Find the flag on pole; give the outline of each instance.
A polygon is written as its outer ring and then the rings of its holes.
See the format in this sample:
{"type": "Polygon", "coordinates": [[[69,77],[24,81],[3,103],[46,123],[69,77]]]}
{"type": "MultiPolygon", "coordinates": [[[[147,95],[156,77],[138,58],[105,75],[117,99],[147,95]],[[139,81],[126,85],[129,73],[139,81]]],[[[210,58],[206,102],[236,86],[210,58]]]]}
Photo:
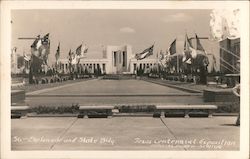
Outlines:
{"type": "Polygon", "coordinates": [[[154,43],[152,46],[144,50],[143,52],[139,53],[136,54],[135,57],[137,60],[141,60],[146,58],[150,56],[150,55],[154,55],[153,54],[154,43]]]}
{"type": "Polygon", "coordinates": [[[201,43],[198,36],[196,35],[198,34],[195,34],[196,38],[196,44],[197,42],[196,49],[204,52],[205,54],[205,50],[201,44],[201,43]]]}
{"type": "Polygon", "coordinates": [[[191,56],[192,50],[190,49],[192,45],[186,33],[184,45],[183,59],[182,60],[184,63],[191,64],[191,62],[192,54],[191,56]]]}
{"type": "Polygon", "coordinates": [[[47,33],[42,39],[42,45],[49,45],[50,44],[49,35],[51,34],[47,33]]]}
{"type": "Polygon", "coordinates": [[[79,56],[83,55],[82,54],[82,44],[78,47],[77,47],[76,51],[76,55],[79,56]]]}
{"type": "Polygon", "coordinates": [[[78,65],[80,63],[80,59],[82,56],[83,55],[82,50],[82,43],[81,45],[77,47],[76,52],[76,57],[75,57],[78,65]]]}
{"type": "Polygon", "coordinates": [[[72,61],[72,55],[71,48],[68,54],[68,58],[70,65],[72,61]]]}
{"type": "Polygon", "coordinates": [[[205,50],[201,43],[197,34],[195,34],[196,36],[196,48],[197,56],[195,60],[193,61],[199,66],[203,65],[204,66],[208,66],[209,62],[206,51],[205,50]]]}
{"type": "Polygon", "coordinates": [[[197,57],[199,55],[206,56],[207,54],[207,53],[201,43],[197,34],[195,34],[196,36],[196,47],[197,57]]]}
{"type": "Polygon", "coordinates": [[[32,42],[31,48],[38,50],[42,44],[41,39],[39,34],[33,43],[32,42]]]}
{"type": "Polygon", "coordinates": [[[56,62],[57,62],[60,56],[60,42],[59,42],[56,52],[55,56],[56,58],[56,62]]]}
{"type": "Polygon", "coordinates": [[[86,46],[86,43],[83,47],[82,43],[76,50],[76,53],[77,63],[79,63],[81,58],[83,58],[85,53],[87,53],[88,49],[86,46]]]}
{"type": "Polygon", "coordinates": [[[45,65],[46,64],[47,66],[48,58],[48,54],[50,54],[50,44],[49,35],[51,34],[47,33],[41,40],[42,40],[42,45],[39,49],[41,53],[42,58],[45,65]]]}
{"type": "Polygon", "coordinates": [[[170,56],[176,53],[176,38],[170,45],[166,52],[166,62],[170,62],[171,58],[170,56]]]}
{"type": "Polygon", "coordinates": [[[185,43],[184,50],[185,51],[188,53],[189,53],[191,54],[187,56],[191,57],[189,56],[192,55],[190,56],[194,59],[195,57],[196,59],[197,53],[192,44],[190,39],[188,37],[186,33],[185,43]]]}
{"type": "Polygon", "coordinates": [[[87,53],[88,51],[88,46],[87,48],[86,43],[83,48],[83,53],[87,53]]]}
{"type": "Polygon", "coordinates": [[[188,39],[188,35],[186,33],[185,37],[184,50],[190,50],[190,47],[193,48],[192,44],[189,38],[188,39]]]}
{"type": "Polygon", "coordinates": [[[171,44],[169,48],[168,47],[168,51],[169,55],[172,55],[176,53],[176,38],[171,44]]]}
{"type": "Polygon", "coordinates": [[[86,43],[83,47],[82,43],[81,45],[77,47],[76,51],[76,55],[77,63],[79,63],[81,58],[83,58],[85,53],[87,53],[88,49],[86,46],[86,43]]]}
{"type": "MultiPolygon", "coordinates": [[[[31,46],[31,63],[30,67],[33,69],[33,72],[38,72],[39,69],[41,69],[42,64],[45,63],[40,49],[42,46],[42,42],[39,34],[36,39],[34,41],[31,46]]],[[[27,59],[28,61],[28,58],[24,58],[27,59]]]]}
{"type": "Polygon", "coordinates": [[[68,58],[69,58],[69,63],[72,64],[76,64],[76,56],[74,52],[70,52],[72,51],[70,50],[68,58]]]}

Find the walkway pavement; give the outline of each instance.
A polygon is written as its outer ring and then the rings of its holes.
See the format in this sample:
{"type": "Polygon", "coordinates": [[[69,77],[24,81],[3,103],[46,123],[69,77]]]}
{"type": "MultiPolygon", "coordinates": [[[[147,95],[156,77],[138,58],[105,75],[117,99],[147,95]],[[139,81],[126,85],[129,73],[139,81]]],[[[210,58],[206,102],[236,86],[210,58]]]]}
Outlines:
{"type": "Polygon", "coordinates": [[[151,78],[147,79],[148,80],[156,81],[159,82],[175,86],[184,88],[191,89],[199,91],[202,91],[206,89],[219,90],[228,90],[231,88],[224,88],[219,86],[221,85],[212,84],[204,85],[187,82],[175,81],[166,80],[158,79],[149,79],[151,78]]]}
{"type": "Polygon", "coordinates": [[[115,117],[110,119],[102,118],[96,118],[86,119],[71,117],[50,117],[46,118],[34,118],[12,119],[11,122],[11,142],[12,150],[207,150],[211,151],[230,150],[239,150],[239,136],[240,128],[233,125],[235,123],[236,117],[224,117],[202,118],[167,118],[137,117],[115,117]]]}
{"type": "Polygon", "coordinates": [[[60,82],[53,83],[39,84],[28,84],[20,85],[22,84],[16,85],[11,85],[11,89],[16,90],[25,90],[26,93],[35,91],[45,89],[53,88],[66,85],[74,83],[81,82],[87,80],[92,80],[90,79],[78,79],[76,80],[71,80],[60,82]]]}

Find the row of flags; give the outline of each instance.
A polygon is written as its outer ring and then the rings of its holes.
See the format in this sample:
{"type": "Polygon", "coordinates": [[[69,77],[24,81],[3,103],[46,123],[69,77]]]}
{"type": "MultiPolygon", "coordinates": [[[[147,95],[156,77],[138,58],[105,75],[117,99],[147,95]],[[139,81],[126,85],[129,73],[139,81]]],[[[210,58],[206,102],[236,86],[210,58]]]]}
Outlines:
{"type": "Polygon", "coordinates": [[[88,51],[88,48],[85,43],[85,45],[80,44],[82,45],[78,46],[75,52],[75,53],[71,51],[71,48],[68,54],[68,59],[70,64],[74,65],[75,64],[79,64],[80,60],[81,59],[85,57],[84,53],[85,55],[88,51]]]}
{"type": "MultiPolygon", "coordinates": [[[[167,65],[172,65],[176,64],[178,59],[174,58],[181,56],[182,58],[182,63],[202,65],[206,66],[208,65],[208,61],[207,54],[203,46],[202,46],[198,36],[195,33],[196,44],[196,48],[194,48],[191,42],[190,37],[189,39],[186,33],[184,45],[184,50],[182,54],[177,54],[176,49],[176,39],[174,39],[165,53],[161,50],[160,53],[160,55],[157,54],[158,63],[164,67],[167,67],[167,65]]],[[[154,43],[153,45],[143,51],[144,52],[138,53],[134,56],[137,60],[141,60],[146,58],[153,54],[154,43]]]]}
{"type": "Polygon", "coordinates": [[[196,48],[193,47],[191,42],[187,35],[185,37],[184,51],[183,54],[182,62],[184,62],[188,64],[198,65],[202,65],[207,66],[209,64],[208,60],[207,53],[204,48],[201,44],[199,37],[195,33],[196,44],[196,48]]]}
{"type": "MultiPolygon", "coordinates": [[[[84,57],[84,54],[86,54],[88,50],[87,45],[86,47],[86,43],[83,47],[82,43],[80,46],[78,46],[75,52],[75,53],[71,51],[71,48],[68,55],[68,59],[70,64],[76,64],[80,62],[80,59],[84,57]]],[[[58,60],[60,56],[60,42],[59,42],[56,52],[55,56],[56,60],[56,63],[58,63],[58,60]]]]}
{"type": "MultiPolygon", "coordinates": [[[[68,59],[70,64],[77,64],[81,61],[79,60],[84,57],[84,54],[86,54],[88,50],[87,46],[86,48],[86,43],[83,47],[82,43],[80,46],[78,46],[75,52],[75,53],[71,51],[71,48],[68,55],[68,59]]],[[[56,64],[58,64],[58,61],[60,57],[60,42],[59,42],[56,52],[55,56],[56,60],[56,64]]]]}
{"type": "MultiPolygon", "coordinates": [[[[39,34],[31,46],[31,52],[33,56],[33,59],[36,59],[40,61],[39,63],[42,63],[47,65],[48,57],[48,56],[50,53],[50,46],[49,33],[46,34],[46,35],[42,37],[39,34]]],[[[87,44],[83,45],[82,44],[78,46],[74,54],[70,49],[68,58],[70,64],[76,64],[80,62],[80,59],[84,57],[84,53],[85,54],[89,51],[86,45],[87,44]]],[[[60,47],[60,43],[59,41],[55,55],[56,60],[56,64],[58,64],[58,61],[60,57],[60,51],[61,53],[60,47]]],[[[25,54],[24,55],[24,60],[29,61],[31,58],[25,54]]]]}
{"type": "Polygon", "coordinates": [[[160,54],[159,63],[162,65],[160,66],[167,67],[170,63],[171,62],[173,62],[173,58],[172,61],[171,60],[171,56],[174,57],[173,56],[176,52],[176,38],[170,45],[168,49],[167,48],[165,55],[161,50],[160,54]]]}

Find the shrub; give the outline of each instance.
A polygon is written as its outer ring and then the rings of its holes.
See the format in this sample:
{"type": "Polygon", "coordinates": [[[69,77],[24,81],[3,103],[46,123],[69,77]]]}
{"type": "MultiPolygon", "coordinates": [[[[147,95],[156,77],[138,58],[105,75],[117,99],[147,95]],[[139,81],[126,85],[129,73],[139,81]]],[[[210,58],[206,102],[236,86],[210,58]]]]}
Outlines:
{"type": "Polygon", "coordinates": [[[122,105],[120,106],[115,106],[115,109],[119,109],[119,112],[123,113],[127,113],[140,112],[154,112],[155,108],[156,109],[155,105],[138,105],[132,106],[126,105],[122,105]]]}
{"type": "Polygon", "coordinates": [[[51,106],[41,106],[35,107],[31,109],[31,112],[34,112],[38,114],[58,114],[69,113],[74,114],[79,112],[79,105],[77,104],[72,104],[72,106],[59,106],[55,107],[51,106]]]}
{"type": "Polygon", "coordinates": [[[219,106],[217,110],[216,111],[216,112],[221,113],[239,113],[240,111],[240,103],[238,102],[233,102],[227,105],[219,106]]]}

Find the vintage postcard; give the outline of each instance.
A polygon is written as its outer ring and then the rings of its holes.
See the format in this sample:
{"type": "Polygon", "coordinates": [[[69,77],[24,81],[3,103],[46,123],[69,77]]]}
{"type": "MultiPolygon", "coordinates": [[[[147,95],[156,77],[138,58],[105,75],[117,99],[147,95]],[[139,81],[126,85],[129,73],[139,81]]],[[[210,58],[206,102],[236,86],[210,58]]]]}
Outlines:
{"type": "Polygon", "coordinates": [[[245,1],[212,1],[92,1],[4,1],[1,5],[1,152],[1,158],[240,158],[244,159],[249,157],[249,23],[249,2],[245,1]]]}

